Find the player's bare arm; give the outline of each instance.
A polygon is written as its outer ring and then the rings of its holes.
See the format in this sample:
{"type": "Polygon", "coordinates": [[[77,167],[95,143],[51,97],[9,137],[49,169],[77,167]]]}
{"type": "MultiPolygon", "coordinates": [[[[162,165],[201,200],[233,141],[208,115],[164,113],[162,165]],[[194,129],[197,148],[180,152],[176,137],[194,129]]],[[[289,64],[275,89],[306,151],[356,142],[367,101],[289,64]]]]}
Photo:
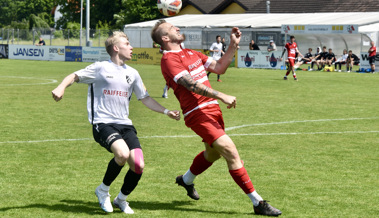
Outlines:
{"type": "Polygon", "coordinates": [[[180,120],[180,112],[177,110],[169,110],[165,108],[152,98],[149,96],[142,99],[141,100],[144,105],[150,109],[159,113],[163,113],[170,117],[170,118],[174,119],[178,121],[180,120]]]}
{"type": "Polygon", "coordinates": [[[54,99],[54,100],[58,102],[59,101],[62,99],[66,88],[73,84],[74,82],[78,82],[79,80],[79,78],[74,72],[63,79],[63,81],[59,84],[57,88],[55,88],[52,92],[52,96],[54,99]]]}
{"type": "Polygon", "coordinates": [[[231,33],[230,37],[231,41],[227,50],[221,58],[217,61],[213,61],[210,65],[207,70],[211,72],[213,72],[217,74],[224,74],[226,70],[232,61],[235,53],[236,51],[239,47],[239,43],[241,38],[241,32],[238,27],[234,27],[231,32],[231,33]]]}
{"type": "Polygon", "coordinates": [[[195,93],[203,96],[212,98],[220,100],[224,103],[228,105],[227,108],[229,109],[233,107],[234,109],[236,106],[236,97],[227,95],[223,93],[217,91],[197,81],[193,80],[190,74],[185,74],[187,75],[182,76],[177,82],[188,90],[195,93]]]}

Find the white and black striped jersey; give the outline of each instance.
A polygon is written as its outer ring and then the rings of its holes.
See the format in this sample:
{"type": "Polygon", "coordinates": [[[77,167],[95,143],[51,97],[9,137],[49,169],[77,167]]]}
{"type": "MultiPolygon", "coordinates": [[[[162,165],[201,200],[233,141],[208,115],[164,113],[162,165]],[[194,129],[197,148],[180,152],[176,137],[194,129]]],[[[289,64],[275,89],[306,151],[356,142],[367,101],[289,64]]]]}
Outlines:
{"type": "Polygon", "coordinates": [[[134,92],[138,100],[148,97],[149,95],[137,70],[125,64],[122,67],[115,64],[110,60],[108,61],[97,62],[88,66],[84,69],[74,72],[79,78],[78,83],[84,83],[89,85],[88,90],[87,103],[88,119],[91,124],[106,123],[129,125],[132,125],[132,121],[129,118],[129,104],[132,93],[134,92]]]}

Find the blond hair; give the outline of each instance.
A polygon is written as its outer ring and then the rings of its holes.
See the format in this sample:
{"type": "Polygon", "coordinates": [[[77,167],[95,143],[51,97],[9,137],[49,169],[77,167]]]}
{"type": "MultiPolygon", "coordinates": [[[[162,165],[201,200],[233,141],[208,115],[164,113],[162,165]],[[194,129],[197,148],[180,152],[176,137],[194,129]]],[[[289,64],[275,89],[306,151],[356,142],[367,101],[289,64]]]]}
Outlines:
{"type": "Polygon", "coordinates": [[[113,46],[117,44],[118,43],[120,38],[127,38],[125,39],[129,40],[127,35],[123,32],[119,31],[114,31],[111,36],[109,36],[105,42],[105,46],[107,53],[111,56],[112,56],[114,49],[113,51],[113,46]]]}

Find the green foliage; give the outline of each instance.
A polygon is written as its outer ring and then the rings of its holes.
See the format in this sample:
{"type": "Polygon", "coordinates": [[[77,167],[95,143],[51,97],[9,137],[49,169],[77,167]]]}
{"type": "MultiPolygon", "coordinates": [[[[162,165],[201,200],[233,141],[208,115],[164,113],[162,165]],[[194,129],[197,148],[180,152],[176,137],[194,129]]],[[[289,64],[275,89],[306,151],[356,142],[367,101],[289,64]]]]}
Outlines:
{"type": "MultiPolygon", "coordinates": [[[[41,24],[41,21],[37,21],[33,20],[29,22],[36,22],[44,26],[53,27],[54,25],[54,19],[51,13],[54,6],[54,0],[0,0],[0,27],[9,25],[13,22],[19,22],[25,19],[29,19],[31,15],[37,16],[44,21],[45,24],[41,24]]],[[[30,25],[29,28],[33,28],[33,25],[30,25]]],[[[31,19],[35,19],[34,17],[31,19]]]]}
{"type": "Polygon", "coordinates": [[[162,17],[162,14],[160,14],[157,8],[157,1],[155,0],[122,0],[123,4],[125,5],[125,9],[122,10],[118,13],[114,15],[114,19],[116,20],[116,26],[121,29],[122,29],[125,24],[127,24],[139,22],[156,19],[162,17]]]}
{"type": "Polygon", "coordinates": [[[63,34],[64,38],[80,38],[80,23],[70,22],[68,22],[64,30],[63,29],[63,34]]]}
{"type": "Polygon", "coordinates": [[[98,24],[96,24],[96,29],[95,38],[102,37],[107,37],[111,34],[111,30],[110,23],[106,22],[105,20],[104,24],[102,21],[98,21],[98,24]]]}
{"type": "Polygon", "coordinates": [[[63,30],[58,30],[54,31],[54,38],[56,39],[63,38],[63,30]]]}
{"type": "Polygon", "coordinates": [[[36,28],[41,29],[46,28],[50,28],[49,24],[42,18],[33,14],[31,14],[29,20],[29,26],[32,28],[36,28]]]}

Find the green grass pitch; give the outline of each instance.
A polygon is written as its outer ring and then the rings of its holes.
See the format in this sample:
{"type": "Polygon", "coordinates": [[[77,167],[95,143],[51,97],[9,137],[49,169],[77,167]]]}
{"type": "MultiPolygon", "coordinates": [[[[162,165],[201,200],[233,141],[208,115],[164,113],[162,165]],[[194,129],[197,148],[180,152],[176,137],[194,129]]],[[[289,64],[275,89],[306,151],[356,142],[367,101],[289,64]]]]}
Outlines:
{"type": "MultiPolygon", "coordinates": [[[[210,79],[214,89],[237,97],[237,108],[229,110],[221,103],[227,130],[235,143],[258,193],[283,212],[282,217],[377,217],[379,213],[379,98],[379,74],[298,71],[298,83],[290,77],[288,81],[283,81],[284,71],[230,68],[221,78],[223,82],[217,83],[215,74],[210,75],[210,79]]],[[[12,60],[2,59],[0,65],[0,217],[88,217],[105,215],[98,205],[94,190],[100,184],[108,162],[113,156],[93,141],[91,127],[87,119],[86,105],[87,85],[75,84],[68,88],[62,101],[58,103],[52,100],[51,92],[65,76],[90,64],[88,63],[49,62],[12,60]]],[[[254,214],[251,202],[233,181],[228,172],[225,161],[221,159],[194,181],[201,198],[198,202],[187,198],[184,189],[174,184],[176,176],[185,173],[196,154],[204,149],[201,139],[185,126],[183,119],[178,122],[149,110],[133,96],[130,108],[130,114],[142,143],[146,165],[140,184],[127,199],[135,212],[134,217],[250,217],[254,214]]],[[[164,83],[159,66],[133,65],[140,73],[151,96],[167,108],[179,110],[179,104],[170,89],[168,99],[161,98],[164,83]]],[[[125,167],[112,186],[110,192],[112,200],[118,193],[127,170],[125,167]]],[[[120,210],[115,210],[111,217],[124,217],[120,210]]]]}

